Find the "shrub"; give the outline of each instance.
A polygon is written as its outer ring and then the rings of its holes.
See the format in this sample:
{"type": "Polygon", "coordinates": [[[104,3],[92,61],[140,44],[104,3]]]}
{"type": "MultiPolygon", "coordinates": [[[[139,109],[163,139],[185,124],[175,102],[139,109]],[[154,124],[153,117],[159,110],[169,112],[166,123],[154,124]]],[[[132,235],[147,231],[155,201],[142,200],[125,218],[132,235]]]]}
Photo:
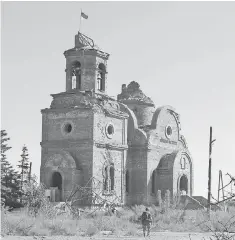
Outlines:
{"type": "Polygon", "coordinates": [[[85,233],[85,235],[90,236],[90,237],[98,233],[99,231],[97,227],[91,224],[90,223],[85,233]]]}

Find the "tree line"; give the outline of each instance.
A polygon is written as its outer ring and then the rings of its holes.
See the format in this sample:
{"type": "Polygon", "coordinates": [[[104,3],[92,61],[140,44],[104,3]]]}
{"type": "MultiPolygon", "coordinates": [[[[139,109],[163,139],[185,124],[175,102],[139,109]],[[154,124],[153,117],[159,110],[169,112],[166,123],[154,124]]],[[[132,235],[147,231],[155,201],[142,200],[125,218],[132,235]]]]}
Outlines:
{"type": "Polygon", "coordinates": [[[29,160],[29,155],[27,146],[25,144],[22,148],[22,152],[19,158],[18,163],[16,169],[14,168],[12,164],[7,158],[7,152],[12,148],[9,144],[10,138],[8,135],[6,130],[1,130],[1,204],[6,206],[15,208],[20,207],[24,205],[24,197],[26,194],[25,187],[31,180],[31,163],[29,160]]]}

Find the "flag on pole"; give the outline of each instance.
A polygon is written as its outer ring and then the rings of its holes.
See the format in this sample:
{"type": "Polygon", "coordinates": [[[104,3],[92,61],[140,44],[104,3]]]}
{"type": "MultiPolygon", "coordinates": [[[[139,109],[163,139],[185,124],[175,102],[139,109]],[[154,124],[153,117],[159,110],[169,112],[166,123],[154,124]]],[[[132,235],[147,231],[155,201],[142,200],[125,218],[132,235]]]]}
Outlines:
{"type": "Polygon", "coordinates": [[[88,19],[88,15],[84,14],[86,13],[81,12],[81,17],[85,19],[88,19]]]}

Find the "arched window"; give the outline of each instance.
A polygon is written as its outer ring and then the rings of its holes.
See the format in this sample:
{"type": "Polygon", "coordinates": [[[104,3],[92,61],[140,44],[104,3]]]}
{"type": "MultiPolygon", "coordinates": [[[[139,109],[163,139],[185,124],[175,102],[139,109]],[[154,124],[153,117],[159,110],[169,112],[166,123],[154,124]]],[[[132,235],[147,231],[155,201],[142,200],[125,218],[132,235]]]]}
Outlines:
{"type": "Polygon", "coordinates": [[[152,188],[151,191],[154,195],[155,191],[155,186],[156,182],[155,184],[156,178],[156,170],[154,170],[152,174],[152,186],[151,184],[152,188]]]}
{"type": "Polygon", "coordinates": [[[108,174],[109,176],[108,171],[108,166],[105,167],[104,176],[104,190],[107,191],[108,191],[108,181],[109,183],[108,174]]]}
{"type": "Polygon", "coordinates": [[[187,195],[188,191],[188,179],[186,175],[182,175],[180,179],[179,186],[181,194],[183,192],[185,192],[187,195]]]}
{"type": "Polygon", "coordinates": [[[180,159],[181,169],[185,169],[186,165],[186,159],[183,157],[180,159]]]}
{"type": "Polygon", "coordinates": [[[72,89],[81,89],[81,63],[77,61],[75,61],[72,65],[72,89]]]}
{"type": "Polygon", "coordinates": [[[114,190],[115,184],[115,170],[113,164],[111,165],[107,165],[104,169],[104,179],[103,184],[104,182],[103,189],[106,193],[110,193],[109,192],[114,190]]]}
{"type": "Polygon", "coordinates": [[[106,69],[104,64],[102,63],[100,63],[98,67],[98,71],[97,82],[97,89],[100,91],[104,91],[105,89],[105,79],[106,69]]]}
{"type": "Polygon", "coordinates": [[[129,181],[130,175],[129,177],[129,172],[130,171],[126,170],[126,192],[129,193],[129,181]]]}

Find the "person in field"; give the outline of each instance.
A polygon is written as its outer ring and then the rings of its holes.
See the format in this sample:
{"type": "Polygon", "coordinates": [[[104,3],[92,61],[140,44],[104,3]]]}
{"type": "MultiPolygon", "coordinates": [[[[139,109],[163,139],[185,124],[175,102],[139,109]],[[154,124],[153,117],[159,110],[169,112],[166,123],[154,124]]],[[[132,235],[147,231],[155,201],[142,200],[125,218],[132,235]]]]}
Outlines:
{"type": "Polygon", "coordinates": [[[147,236],[149,236],[150,232],[150,227],[152,222],[152,218],[151,213],[150,213],[148,208],[146,208],[144,212],[142,214],[141,218],[143,230],[144,238],[146,235],[146,230],[147,232],[147,236]]]}

